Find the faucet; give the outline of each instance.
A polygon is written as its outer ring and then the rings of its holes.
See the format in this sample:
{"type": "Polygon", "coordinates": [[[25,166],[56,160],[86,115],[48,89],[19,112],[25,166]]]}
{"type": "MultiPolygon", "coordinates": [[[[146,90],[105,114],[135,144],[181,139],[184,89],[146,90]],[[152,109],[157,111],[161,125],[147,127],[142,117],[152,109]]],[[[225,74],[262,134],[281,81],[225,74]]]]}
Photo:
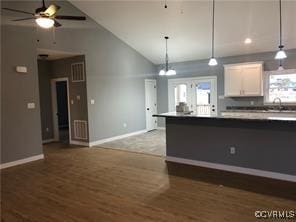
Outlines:
{"type": "Polygon", "coordinates": [[[279,110],[282,110],[283,108],[282,104],[282,100],[278,97],[276,97],[275,99],[274,97],[273,104],[275,104],[278,99],[279,102],[279,110]]]}

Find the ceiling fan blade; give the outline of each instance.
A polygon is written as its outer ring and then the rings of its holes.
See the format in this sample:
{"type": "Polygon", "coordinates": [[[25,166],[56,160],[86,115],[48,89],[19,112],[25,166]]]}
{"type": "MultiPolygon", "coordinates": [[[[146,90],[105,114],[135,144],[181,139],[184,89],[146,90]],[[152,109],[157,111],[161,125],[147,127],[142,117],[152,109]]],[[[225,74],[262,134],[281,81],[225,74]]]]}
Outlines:
{"type": "Polygon", "coordinates": [[[60,8],[61,7],[54,4],[51,4],[43,13],[48,16],[50,17],[56,14],[57,12],[60,8]]]}
{"type": "Polygon", "coordinates": [[[80,21],[86,20],[86,17],[84,16],[68,16],[62,15],[58,15],[54,17],[57,19],[70,20],[82,20],[80,21]]]}
{"type": "Polygon", "coordinates": [[[56,28],[62,26],[58,21],[54,20],[54,25],[56,28]]]}
{"type": "Polygon", "coordinates": [[[21,21],[28,20],[35,19],[35,17],[31,17],[27,18],[24,18],[12,20],[13,21],[21,21]]]}
{"type": "Polygon", "coordinates": [[[32,13],[20,10],[8,8],[3,8],[1,9],[6,10],[20,13],[29,14],[34,16],[34,13],[32,13]]]}

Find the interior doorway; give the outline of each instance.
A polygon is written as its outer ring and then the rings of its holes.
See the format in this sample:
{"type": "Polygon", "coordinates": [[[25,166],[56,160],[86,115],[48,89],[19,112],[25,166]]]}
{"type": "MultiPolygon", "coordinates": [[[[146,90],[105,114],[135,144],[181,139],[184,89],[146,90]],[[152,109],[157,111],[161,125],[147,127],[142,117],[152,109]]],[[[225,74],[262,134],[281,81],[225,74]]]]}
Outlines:
{"type": "Polygon", "coordinates": [[[169,112],[176,111],[176,106],[181,102],[185,102],[189,107],[190,111],[197,115],[212,116],[217,116],[217,76],[206,76],[204,77],[187,78],[173,79],[169,79],[168,82],[169,112]]]}
{"type": "Polygon", "coordinates": [[[155,114],[157,114],[157,95],[156,80],[152,79],[146,79],[145,82],[145,99],[146,117],[146,130],[149,131],[156,129],[157,129],[157,118],[152,116],[155,114]]]}
{"type": "Polygon", "coordinates": [[[69,93],[69,82],[68,78],[57,78],[51,80],[51,89],[52,107],[53,131],[54,141],[58,141],[64,143],[69,143],[71,137],[70,116],[69,93]]]}

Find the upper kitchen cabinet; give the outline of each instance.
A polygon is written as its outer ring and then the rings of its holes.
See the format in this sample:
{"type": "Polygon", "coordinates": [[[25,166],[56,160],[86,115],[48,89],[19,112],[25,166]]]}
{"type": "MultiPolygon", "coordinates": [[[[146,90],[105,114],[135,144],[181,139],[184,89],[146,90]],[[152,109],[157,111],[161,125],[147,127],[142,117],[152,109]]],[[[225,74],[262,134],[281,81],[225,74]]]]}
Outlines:
{"type": "Polygon", "coordinates": [[[224,65],[224,73],[225,85],[224,83],[225,95],[227,97],[244,97],[263,96],[263,62],[257,62],[253,63],[249,63],[233,64],[224,65]]]}

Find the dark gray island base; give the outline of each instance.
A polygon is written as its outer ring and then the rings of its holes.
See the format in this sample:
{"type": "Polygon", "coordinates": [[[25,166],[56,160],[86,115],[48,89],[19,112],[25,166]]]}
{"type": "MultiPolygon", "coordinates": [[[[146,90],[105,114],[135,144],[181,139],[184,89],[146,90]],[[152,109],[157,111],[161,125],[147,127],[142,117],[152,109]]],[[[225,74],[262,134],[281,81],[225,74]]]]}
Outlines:
{"type": "Polygon", "coordinates": [[[166,146],[167,161],[182,163],[223,170],[284,180],[296,182],[296,118],[241,118],[235,117],[231,118],[227,117],[206,117],[190,115],[182,115],[174,113],[165,113],[153,116],[166,118],[166,146]],[[230,154],[231,147],[235,147],[235,154],[230,154]]]}

